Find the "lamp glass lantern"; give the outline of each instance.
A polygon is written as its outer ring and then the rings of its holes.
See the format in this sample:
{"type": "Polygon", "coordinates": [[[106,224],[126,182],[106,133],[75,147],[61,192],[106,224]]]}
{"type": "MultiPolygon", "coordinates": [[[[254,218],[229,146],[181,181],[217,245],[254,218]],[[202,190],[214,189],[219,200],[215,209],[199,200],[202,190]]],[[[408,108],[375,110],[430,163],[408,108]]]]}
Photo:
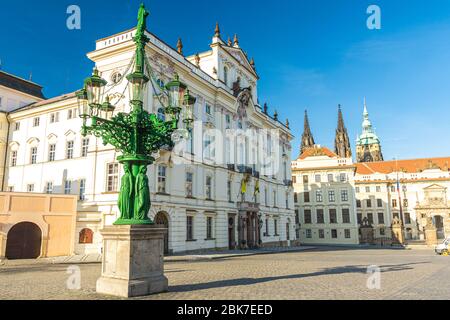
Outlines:
{"type": "Polygon", "coordinates": [[[179,78],[178,74],[176,74],[173,80],[166,84],[166,88],[168,92],[169,100],[169,107],[174,108],[181,108],[183,103],[184,95],[187,88],[187,86],[179,80],[179,78]]]}
{"type": "Polygon", "coordinates": [[[111,120],[113,116],[115,108],[110,102],[110,100],[109,96],[107,96],[104,103],[101,105],[100,110],[100,117],[105,118],[103,119],[111,120]]]}
{"type": "Polygon", "coordinates": [[[87,78],[85,81],[85,89],[87,94],[88,102],[91,108],[96,109],[94,112],[96,116],[97,112],[101,105],[105,87],[108,82],[99,76],[99,72],[97,68],[95,68],[91,77],[87,78]]]}
{"type": "Polygon", "coordinates": [[[144,73],[140,72],[137,71],[127,76],[127,80],[129,81],[129,87],[128,85],[130,101],[135,101],[144,102],[144,94],[146,91],[147,86],[149,79],[144,73]]]}
{"type": "Polygon", "coordinates": [[[90,113],[90,108],[89,106],[87,92],[85,88],[79,90],[76,94],[78,106],[78,111],[79,117],[83,119],[87,119],[91,114],[90,113]]]}
{"type": "Polygon", "coordinates": [[[183,121],[186,125],[186,129],[192,129],[193,124],[194,120],[194,106],[196,102],[196,98],[191,95],[189,90],[187,89],[185,94],[183,103],[184,105],[184,112],[183,121]]]}

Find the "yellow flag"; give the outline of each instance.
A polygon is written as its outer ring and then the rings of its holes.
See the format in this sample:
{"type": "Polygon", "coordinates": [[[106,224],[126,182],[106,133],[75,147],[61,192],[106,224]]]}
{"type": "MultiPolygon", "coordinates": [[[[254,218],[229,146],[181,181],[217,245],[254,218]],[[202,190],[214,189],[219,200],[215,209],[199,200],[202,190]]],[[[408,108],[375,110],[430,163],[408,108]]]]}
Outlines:
{"type": "Polygon", "coordinates": [[[260,187],[259,180],[257,180],[255,184],[255,191],[254,193],[255,195],[260,193],[260,187]]]}
{"type": "Polygon", "coordinates": [[[244,178],[241,183],[241,193],[244,194],[246,193],[247,187],[247,183],[246,178],[244,178]]]}

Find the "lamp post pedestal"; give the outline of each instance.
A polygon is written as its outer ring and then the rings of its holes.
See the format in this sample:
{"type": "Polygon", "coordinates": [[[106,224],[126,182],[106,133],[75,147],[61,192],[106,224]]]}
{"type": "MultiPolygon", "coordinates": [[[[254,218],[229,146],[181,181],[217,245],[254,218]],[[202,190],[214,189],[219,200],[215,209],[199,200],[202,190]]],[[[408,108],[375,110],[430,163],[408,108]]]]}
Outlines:
{"type": "Polygon", "coordinates": [[[163,259],[164,243],[164,236],[167,230],[157,225],[116,225],[105,227],[101,232],[103,239],[102,274],[97,282],[97,293],[122,297],[126,298],[142,296],[164,292],[168,291],[168,281],[164,274],[164,263],[163,259]]]}

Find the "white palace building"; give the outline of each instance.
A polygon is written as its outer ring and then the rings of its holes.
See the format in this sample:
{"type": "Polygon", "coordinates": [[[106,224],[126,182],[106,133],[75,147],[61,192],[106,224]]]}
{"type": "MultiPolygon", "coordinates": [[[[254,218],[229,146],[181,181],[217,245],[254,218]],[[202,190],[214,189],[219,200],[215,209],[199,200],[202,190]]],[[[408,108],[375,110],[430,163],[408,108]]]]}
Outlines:
{"type": "MultiPolygon", "coordinates": [[[[166,83],[177,73],[196,98],[195,113],[196,123],[191,137],[185,143],[183,152],[161,150],[149,171],[152,205],[150,215],[158,224],[165,224],[169,230],[166,241],[165,253],[172,253],[214,249],[255,248],[263,246],[290,246],[296,243],[294,202],[291,178],[291,142],[293,138],[288,124],[280,122],[277,114],[269,115],[266,107],[258,104],[257,75],[254,63],[239,46],[238,38],[224,43],[217,25],[209,50],[190,57],[183,56],[181,39],[175,50],[150,32],[146,53],[159,82],[166,83]],[[265,132],[255,139],[244,137],[227,138],[227,131],[248,132],[265,132]]],[[[4,212],[0,209],[0,259],[5,256],[12,238],[12,231],[16,222],[33,222],[33,209],[37,202],[28,200],[25,196],[44,197],[51,195],[73,195],[77,200],[75,225],[70,227],[57,226],[70,220],[49,219],[47,215],[35,224],[42,230],[40,255],[101,253],[102,240],[99,230],[115,221],[120,213],[116,205],[122,169],[116,160],[117,153],[110,145],[104,146],[99,138],[80,135],[82,121],[78,116],[75,92],[45,100],[38,85],[0,71],[1,148],[0,157],[3,196],[7,200],[0,197],[0,208],[4,203],[4,212]],[[55,228],[74,231],[58,237],[70,237],[70,252],[43,252],[46,246],[56,241],[55,228]],[[14,210],[21,213],[13,220],[14,210]]],[[[109,84],[106,89],[112,97],[127,94],[125,74],[135,51],[134,29],[96,41],[96,50],[87,54],[109,84]]],[[[150,87],[145,101],[148,111],[155,113],[160,111],[156,92],[150,87]]],[[[58,209],[52,197],[47,213],[58,209]]],[[[127,102],[117,106],[118,111],[129,111],[127,102]]]]}

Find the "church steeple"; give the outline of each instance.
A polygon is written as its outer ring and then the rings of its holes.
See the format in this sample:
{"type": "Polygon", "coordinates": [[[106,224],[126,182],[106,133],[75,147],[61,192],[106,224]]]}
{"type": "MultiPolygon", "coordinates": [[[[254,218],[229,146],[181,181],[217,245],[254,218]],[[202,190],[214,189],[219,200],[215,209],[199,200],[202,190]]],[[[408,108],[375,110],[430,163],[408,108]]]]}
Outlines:
{"type": "Polygon", "coordinates": [[[381,145],[380,141],[373,128],[369,116],[366,103],[366,99],[364,97],[364,109],[363,113],[362,134],[358,137],[356,149],[357,149],[357,162],[372,162],[383,161],[383,156],[381,150],[381,145]]]}
{"type": "Polygon", "coordinates": [[[338,125],[336,130],[335,143],[335,152],[339,157],[344,158],[351,158],[352,154],[350,144],[350,140],[344,122],[341,107],[339,104],[338,109],[338,125]]]}
{"type": "Polygon", "coordinates": [[[309,122],[307,111],[305,109],[304,124],[304,131],[302,136],[301,147],[300,153],[303,154],[304,151],[309,148],[314,147],[315,143],[310,127],[309,122]]]}

